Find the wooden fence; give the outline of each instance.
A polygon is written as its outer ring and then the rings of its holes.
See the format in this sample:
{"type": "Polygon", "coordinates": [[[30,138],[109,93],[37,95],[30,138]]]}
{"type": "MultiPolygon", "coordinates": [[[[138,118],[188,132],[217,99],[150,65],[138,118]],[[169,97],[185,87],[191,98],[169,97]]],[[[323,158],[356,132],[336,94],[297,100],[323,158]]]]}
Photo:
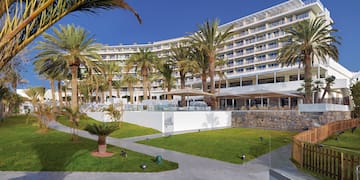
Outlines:
{"type": "Polygon", "coordinates": [[[355,154],[347,153],[321,145],[315,143],[323,141],[332,135],[360,125],[360,119],[352,119],[350,120],[345,120],[333,122],[307,131],[302,132],[293,137],[292,154],[292,159],[296,162],[303,168],[322,175],[328,177],[335,179],[355,179],[355,169],[356,165],[360,164],[360,154],[355,154]]]}

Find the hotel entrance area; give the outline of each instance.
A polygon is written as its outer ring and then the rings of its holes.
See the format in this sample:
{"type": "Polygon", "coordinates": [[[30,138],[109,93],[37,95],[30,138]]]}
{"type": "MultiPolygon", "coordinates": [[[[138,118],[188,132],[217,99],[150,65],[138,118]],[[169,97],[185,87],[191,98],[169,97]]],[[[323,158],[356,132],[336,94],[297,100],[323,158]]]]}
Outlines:
{"type": "Polygon", "coordinates": [[[217,96],[217,101],[219,110],[277,110],[275,109],[292,110],[297,109],[298,105],[303,102],[302,96],[296,94],[277,92],[272,92],[263,90],[265,91],[250,92],[244,93],[223,94],[217,96]]]}

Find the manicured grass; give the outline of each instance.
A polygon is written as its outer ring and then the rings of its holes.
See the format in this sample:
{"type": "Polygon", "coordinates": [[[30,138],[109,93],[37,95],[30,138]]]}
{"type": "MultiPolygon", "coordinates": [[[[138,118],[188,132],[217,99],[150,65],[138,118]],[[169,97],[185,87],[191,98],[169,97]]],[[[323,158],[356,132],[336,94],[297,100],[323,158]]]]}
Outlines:
{"type": "Polygon", "coordinates": [[[71,141],[71,135],[69,134],[53,130],[48,130],[48,132],[42,132],[35,126],[25,124],[26,116],[19,116],[5,119],[5,121],[0,123],[0,170],[3,171],[93,171],[116,172],[143,172],[139,165],[145,163],[147,166],[146,172],[153,172],[176,169],[178,166],[176,163],[165,161],[158,165],[153,161],[154,157],[149,156],[121,148],[108,145],[108,151],[116,153],[113,157],[105,158],[92,157],[89,153],[97,148],[97,142],[88,139],[82,138],[75,142],[71,141]],[[125,150],[128,154],[128,158],[120,157],[121,150],[125,150]]]}
{"type": "Polygon", "coordinates": [[[196,155],[216,159],[233,163],[243,163],[268,152],[291,142],[291,137],[296,134],[292,132],[259,129],[237,128],[208,131],[204,131],[193,133],[169,136],[161,138],[140,141],[140,143],[177,151],[196,155]],[[241,159],[243,153],[246,157],[245,161],[241,159]],[[264,137],[262,142],[259,137],[264,137]]]}
{"type": "Polygon", "coordinates": [[[342,134],[338,135],[335,135],[327,139],[326,141],[322,142],[322,144],[333,146],[345,149],[348,149],[352,151],[358,151],[356,152],[360,153],[360,128],[357,128],[352,134],[351,129],[346,131],[342,134]],[[335,139],[338,138],[338,140],[335,139]]]}
{"type": "MultiPolygon", "coordinates": [[[[122,138],[130,137],[141,136],[160,133],[160,132],[154,129],[144,127],[128,123],[124,122],[121,122],[121,124],[120,129],[117,130],[110,135],[111,137],[122,138]]],[[[79,122],[79,129],[84,129],[87,124],[99,123],[103,123],[86,116],[82,116],[79,122]]],[[[71,126],[72,125],[70,121],[63,116],[59,116],[61,117],[58,117],[57,121],[64,125],[69,126],[71,126]]]]}

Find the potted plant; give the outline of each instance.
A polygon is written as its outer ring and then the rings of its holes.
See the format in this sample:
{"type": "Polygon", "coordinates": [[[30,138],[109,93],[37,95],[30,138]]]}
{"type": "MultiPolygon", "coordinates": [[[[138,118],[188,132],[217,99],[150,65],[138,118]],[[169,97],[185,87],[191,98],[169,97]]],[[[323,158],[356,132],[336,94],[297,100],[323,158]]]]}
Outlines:
{"type": "Polygon", "coordinates": [[[90,134],[97,135],[98,137],[98,149],[97,153],[102,154],[106,154],[106,137],[119,128],[118,127],[118,126],[112,123],[105,123],[97,124],[93,123],[95,124],[88,124],[85,128],[85,130],[89,132],[90,134]]]}

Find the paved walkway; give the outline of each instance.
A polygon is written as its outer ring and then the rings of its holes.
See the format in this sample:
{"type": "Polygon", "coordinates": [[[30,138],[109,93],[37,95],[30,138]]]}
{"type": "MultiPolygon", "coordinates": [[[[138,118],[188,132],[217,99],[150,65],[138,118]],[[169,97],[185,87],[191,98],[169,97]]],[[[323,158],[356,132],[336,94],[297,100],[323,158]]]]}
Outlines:
{"type": "MultiPolygon", "coordinates": [[[[269,179],[269,168],[273,169],[294,179],[304,180],[313,179],[312,177],[298,171],[294,165],[289,161],[290,153],[290,145],[285,146],[262,156],[249,162],[240,165],[191,155],[135,143],[136,141],[164,136],[161,134],[121,139],[108,137],[107,142],[112,145],[121,147],[153,156],[160,155],[165,159],[179,163],[179,168],[175,170],[156,173],[115,173],[107,172],[103,173],[95,172],[0,172],[0,179],[12,179],[16,180],[25,179],[43,180],[82,179],[90,180],[95,179],[107,180],[105,179],[120,179],[124,180],[128,179],[135,180],[160,180],[164,179],[183,180],[222,180],[241,179],[260,180],[269,179]]],[[[60,131],[69,133],[71,129],[55,122],[49,125],[50,127],[60,131]]],[[[91,139],[97,140],[97,136],[94,136],[85,131],[79,131],[79,136],[91,139]]]]}

